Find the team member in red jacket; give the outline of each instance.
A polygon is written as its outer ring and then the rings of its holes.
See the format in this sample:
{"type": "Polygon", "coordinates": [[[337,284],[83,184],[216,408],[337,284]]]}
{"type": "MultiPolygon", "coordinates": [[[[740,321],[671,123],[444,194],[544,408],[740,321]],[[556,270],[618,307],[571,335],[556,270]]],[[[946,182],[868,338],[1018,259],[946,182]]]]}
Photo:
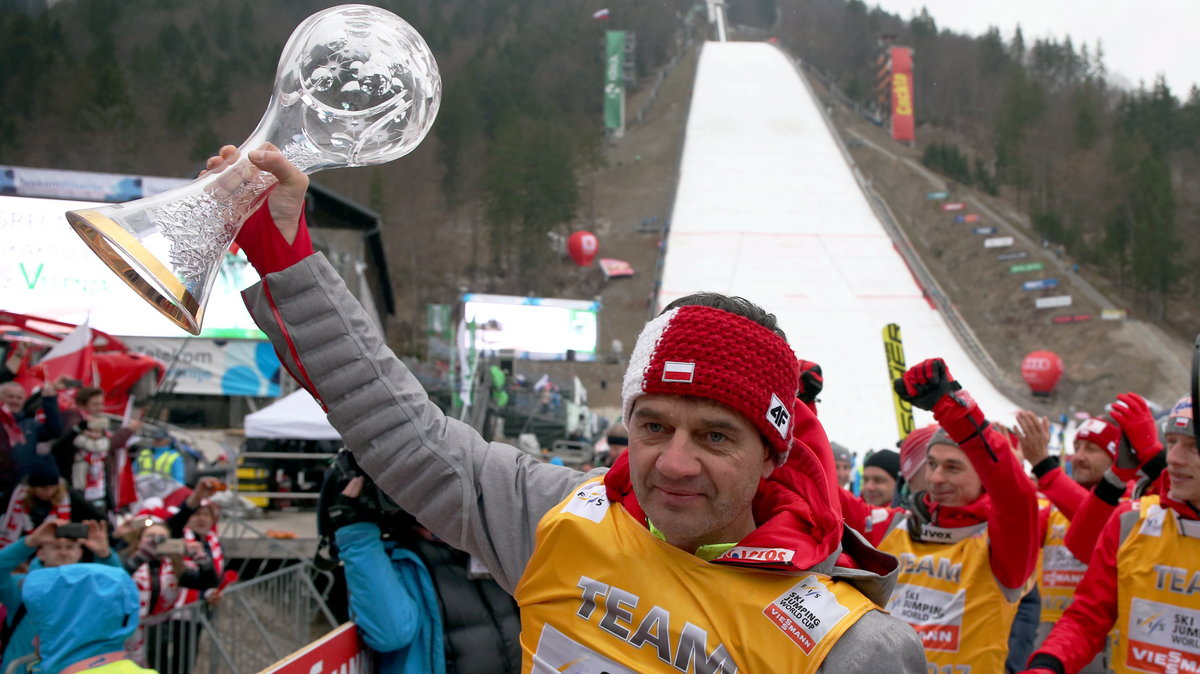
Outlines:
{"type": "MultiPolygon", "coordinates": [[[[1166,424],[1166,496],[1150,496],[1121,504],[1105,525],[1084,578],[1076,592],[1074,601],[1030,661],[1030,673],[1075,673],[1103,646],[1105,635],[1115,626],[1119,635],[1113,651],[1115,672],[1200,672],[1200,454],[1196,446],[1190,397],[1175,405],[1166,424]]],[[[1122,422],[1132,446],[1146,446],[1154,424],[1137,436],[1122,422]]],[[[1126,409],[1136,407],[1123,397],[1126,409]]]]}
{"type": "Polygon", "coordinates": [[[896,391],[916,407],[932,410],[942,430],[931,440],[925,465],[929,490],[912,496],[907,517],[896,517],[879,548],[901,558],[901,574],[887,610],[910,623],[922,638],[928,661],[939,671],[1003,672],[1007,651],[1007,638],[1021,597],[1030,589],[1027,585],[1036,564],[1037,507],[1035,490],[1010,448],[1009,441],[989,425],[977,404],[960,388],[939,358],[917,364],[896,381],[896,391]]]}
{"type": "MultiPolygon", "coordinates": [[[[1128,442],[1119,443],[1114,463],[1105,472],[1072,518],[1072,524],[1067,533],[1065,543],[1074,556],[1085,564],[1089,562],[1103,528],[1120,502],[1131,495],[1139,483],[1150,491],[1158,491],[1155,482],[1166,466],[1166,453],[1163,449],[1153,417],[1146,402],[1135,393],[1120,394],[1111,407],[1113,416],[1128,442]]],[[[1191,408],[1190,398],[1182,398],[1168,416],[1173,419],[1190,418],[1191,408]]]]}
{"type": "MultiPolygon", "coordinates": [[[[1048,420],[1026,411],[1017,412],[1017,420],[1021,429],[1020,448],[1024,457],[1033,467],[1040,491],[1050,502],[1039,510],[1039,541],[1042,547],[1042,561],[1038,587],[1042,609],[1036,638],[1031,646],[1041,644],[1071,601],[1087,567],[1070,552],[1065,541],[1073,517],[1088,496],[1088,490],[1095,486],[1114,463],[1121,435],[1119,427],[1103,418],[1089,418],[1077,429],[1071,461],[1073,473],[1070,477],[1060,468],[1057,457],[1050,456],[1048,446],[1050,437],[1048,420]]],[[[1108,670],[1107,650],[1103,649],[1084,671],[1088,674],[1105,674],[1108,670]]],[[[1029,656],[1027,651],[1019,662],[1029,656]]]]}

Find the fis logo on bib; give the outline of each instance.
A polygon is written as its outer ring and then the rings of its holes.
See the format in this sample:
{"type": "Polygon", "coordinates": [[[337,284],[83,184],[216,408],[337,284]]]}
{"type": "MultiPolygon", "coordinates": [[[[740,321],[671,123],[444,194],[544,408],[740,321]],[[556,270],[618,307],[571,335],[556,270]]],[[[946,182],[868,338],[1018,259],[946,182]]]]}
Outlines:
{"type": "Polygon", "coordinates": [[[763,610],[763,614],[808,655],[828,633],[849,613],[849,609],[841,604],[830,590],[813,575],[809,575],[771,603],[763,610]]]}

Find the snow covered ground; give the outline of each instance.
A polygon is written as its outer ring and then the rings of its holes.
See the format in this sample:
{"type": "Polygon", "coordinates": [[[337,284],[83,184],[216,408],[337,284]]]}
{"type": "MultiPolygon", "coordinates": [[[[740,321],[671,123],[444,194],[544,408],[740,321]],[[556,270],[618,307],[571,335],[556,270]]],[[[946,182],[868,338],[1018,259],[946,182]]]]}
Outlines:
{"type": "MultiPolygon", "coordinates": [[[[658,305],[702,289],[744,296],[776,314],[798,356],[821,363],[826,381],[818,412],[830,438],[857,452],[893,447],[898,437],[882,338],[884,325],[895,322],[901,326],[908,365],[940,355],[989,416],[1008,424],[1018,406],[998,392],[983,376],[955,338],[940,313],[932,309],[868,203],[822,117],[815,101],[786,55],[766,43],[709,43],[703,49],[696,78],[658,305]]],[[[931,414],[917,412],[917,426],[932,422],[931,414]]]]}

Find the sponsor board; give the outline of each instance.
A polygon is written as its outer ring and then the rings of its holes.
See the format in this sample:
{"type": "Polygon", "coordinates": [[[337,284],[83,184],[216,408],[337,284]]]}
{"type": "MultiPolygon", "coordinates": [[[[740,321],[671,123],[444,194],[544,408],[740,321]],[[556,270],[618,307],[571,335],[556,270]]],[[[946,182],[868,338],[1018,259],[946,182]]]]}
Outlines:
{"type": "Polygon", "coordinates": [[[1060,324],[1088,322],[1094,318],[1091,314],[1078,314],[1074,315],[1058,316],[1052,318],[1052,322],[1060,324]]]}
{"type": "Polygon", "coordinates": [[[1045,289],[1050,289],[1058,287],[1059,283],[1058,278],[1045,278],[1047,279],[1042,279],[1027,281],[1022,284],[1022,289],[1026,291],[1040,290],[1045,289]]]}
{"type": "Polygon", "coordinates": [[[1010,273],[1022,273],[1034,271],[1039,271],[1044,268],[1044,264],[1041,262],[1030,262],[1028,263],[1024,263],[1011,265],[1009,269],[1010,273]]]}
{"type": "Polygon", "coordinates": [[[1020,259],[1028,257],[1028,251],[1012,251],[1012,252],[997,254],[997,259],[1001,261],[1020,259]]]}
{"type": "Polygon", "coordinates": [[[1068,295],[1062,296],[1056,296],[1039,298],[1035,300],[1035,307],[1039,309],[1063,307],[1072,305],[1072,296],[1068,295]]]}
{"type": "Polygon", "coordinates": [[[1005,237],[995,237],[984,240],[984,248],[997,248],[1011,246],[1014,242],[1014,238],[1010,236],[1005,237]]]}
{"type": "Polygon", "coordinates": [[[375,671],[374,654],[364,645],[355,624],[348,622],[336,628],[325,636],[295,652],[278,662],[262,670],[260,674],[362,674],[375,671]]]}
{"type": "Polygon", "coordinates": [[[976,235],[991,235],[997,233],[997,227],[993,226],[984,226],[980,227],[974,227],[971,232],[976,235]]]}
{"type": "Polygon", "coordinates": [[[946,200],[949,196],[949,192],[943,191],[936,191],[934,192],[930,192],[926,194],[926,200],[946,200]]]}
{"type": "Polygon", "coordinates": [[[1122,309],[1105,309],[1101,311],[1101,320],[1110,320],[1121,321],[1125,320],[1127,316],[1127,312],[1122,309]]]}
{"type": "Polygon", "coordinates": [[[966,204],[962,202],[950,202],[944,204],[940,207],[942,211],[947,212],[952,212],[965,210],[966,204]]]}

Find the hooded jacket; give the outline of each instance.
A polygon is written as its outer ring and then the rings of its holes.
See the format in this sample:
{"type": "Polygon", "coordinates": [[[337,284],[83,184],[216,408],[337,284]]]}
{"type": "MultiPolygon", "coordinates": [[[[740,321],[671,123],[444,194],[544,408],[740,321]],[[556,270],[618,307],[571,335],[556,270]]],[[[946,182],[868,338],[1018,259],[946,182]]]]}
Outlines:
{"type": "MultiPolygon", "coordinates": [[[[509,445],[485,441],[473,428],[445,416],[428,398],[417,380],[386,346],[374,325],[322,254],[315,254],[271,274],[242,294],[252,315],[273,342],[283,364],[322,404],[360,465],[397,504],[442,539],[480,559],[503,589],[513,592],[532,556],[537,526],[544,515],[582,483],[604,473],[603,469],[584,474],[566,467],[545,464],[509,445]]],[[[760,526],[750,537],[786,541],[812,569],[851,582],[875,602],[885,601],[893,580],[874,571],[893,572],[895,561],[871,551],[862,539],[839,528],[833,505],[817,486],[803,483],[806,462],[816,460],[811,452],[793,452],[797,455],[763,483],[754,510],[760,526]],[[849,559],[865,558],[859,569],[836,566],[844,554],[849,559]]],[[[910,627],[878,611],[870,611],[850,629],[826,659],[821,672],[925,672],[923,653],[910,627]],[[884,649],[891,654],[886,663],[879,663],[873,654],[884,649]]],[[[641,513],[627,478],[616,468],[606,481],[629,511],[641,513]]]]}
{"type": "Polygon", "coordinates": [[[26,578],[23,589],[23,599],[28,611],[27,619],[32,623],[40,639],[38,649],[42,659],[34,671],[45,672],[58,672],[71,665],[92,657],[124,650],[125,641],[138,625],[138,595],[132,580],[122,569],[94,564],[74,564],[61,567],[33,571],[26,578]]]}

